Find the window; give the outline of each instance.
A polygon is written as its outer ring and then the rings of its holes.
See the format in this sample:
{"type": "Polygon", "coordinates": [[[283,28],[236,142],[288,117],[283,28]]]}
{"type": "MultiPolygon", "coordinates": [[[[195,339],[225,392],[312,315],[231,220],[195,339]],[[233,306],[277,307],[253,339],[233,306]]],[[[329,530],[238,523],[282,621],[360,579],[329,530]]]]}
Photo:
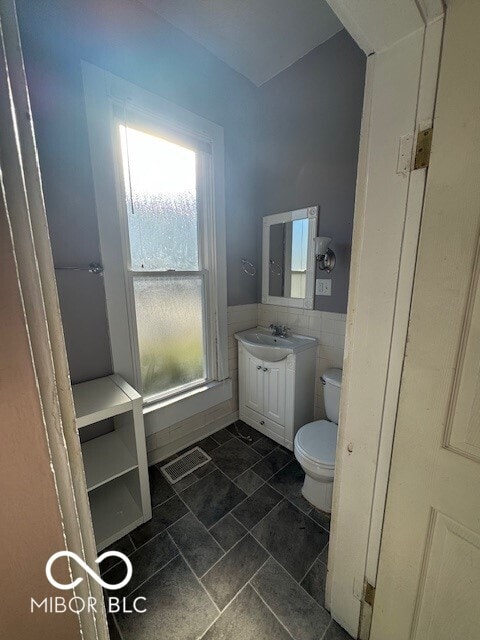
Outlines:
{"type": "Polygon", "coordinates": [[[205,295],[207,271],[202,270],[199,237],[206,225],[200,224],[201,210],[198,185],[205,182],[199,174],[206,164],[198,159],[198,152],[149,132],[118,123],[120,140],[123,186],[126,207],[128,242],[127,274],[132,279],[140,375],[145,400],[171,395],[212,378],[207,356],[207,344],[213,337],[209,335],[208,308],[205,295]]]}
{"type": "Polygon", "coordinates": [[[228,355],[226,309],[226,265],[225,250],[223,129],[219,126],[138,87],[84,62],[83,71],[90,145],[105,283],[108,319],[114,371],[122,376],[142,393],[150,416],[148,430],[154,432],[231,397],[231,382],[228,378],[228,355]]]}

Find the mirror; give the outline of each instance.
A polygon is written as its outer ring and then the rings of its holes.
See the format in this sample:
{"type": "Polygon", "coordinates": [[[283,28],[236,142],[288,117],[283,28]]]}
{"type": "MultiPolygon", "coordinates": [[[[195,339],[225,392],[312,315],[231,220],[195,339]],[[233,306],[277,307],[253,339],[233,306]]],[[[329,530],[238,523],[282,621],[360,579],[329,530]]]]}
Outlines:
{"type": "Polygon", "coordinates": [[[311,207],[303,209],[264,217],[263,232],[262,281],[262,303],[308,308],[313,308],[313,287],[315,260],[313,239],[316,234],[318,211],[318,207],[311,207]]]}
{"type": "Polygon", "coordinates": [[[306,269],[308,240],[308,221],[307,218],[284,223],[270,225],[269,277],[269,295],[293,298],[304,298],[306,289],[306,269]]]}

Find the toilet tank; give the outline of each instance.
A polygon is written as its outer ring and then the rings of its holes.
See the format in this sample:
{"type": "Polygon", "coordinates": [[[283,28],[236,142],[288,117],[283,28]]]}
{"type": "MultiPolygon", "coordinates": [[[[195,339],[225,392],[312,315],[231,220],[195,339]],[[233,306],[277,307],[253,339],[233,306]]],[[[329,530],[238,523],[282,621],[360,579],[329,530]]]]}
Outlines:
{"type": "Polygon", "coordinates": [[[324,400],[327,419],[338,425],[342,376],[342,369],[336,368],[331,368],[326,370],[322,377],[324,396],[324,400]]]}

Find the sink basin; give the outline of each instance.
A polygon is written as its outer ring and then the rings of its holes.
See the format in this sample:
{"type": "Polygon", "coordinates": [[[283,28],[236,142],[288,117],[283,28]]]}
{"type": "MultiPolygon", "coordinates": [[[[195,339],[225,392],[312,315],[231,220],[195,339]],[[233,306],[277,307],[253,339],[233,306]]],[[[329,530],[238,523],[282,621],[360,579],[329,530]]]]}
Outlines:
{"type": "Polygon", "coordinates": [[[265,361],[276,362],[284,359],[290,354],[296,353],[311,348],[316,347],[317,339],[315,338],[293,334],[284,338],[277,336],[273,336],[271,330],[261,327],[253,328],[235,334],[235,338],[242,343],[245,349],[254,356],[265,361]]]}

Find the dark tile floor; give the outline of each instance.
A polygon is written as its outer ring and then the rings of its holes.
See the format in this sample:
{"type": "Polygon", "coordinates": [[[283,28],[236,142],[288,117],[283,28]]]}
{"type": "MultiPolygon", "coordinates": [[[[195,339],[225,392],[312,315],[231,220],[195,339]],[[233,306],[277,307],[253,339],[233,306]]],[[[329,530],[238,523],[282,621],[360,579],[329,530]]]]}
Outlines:
{"type": "MultiPolygon", "coordinates": [[[[303,472],[292,453],[238,420],[238,422],[197,443],[213,458],[210,462],[172,486],[159,470],[162,463],[150,468],[153,518],[111,547],[129,555],[133,565],[133,576],[128,586],[114,594],[130,600],[138,596],[146,597],[146,614],[131,613],[109,619],[112,639],[127,640],[347,640],[351,637],[333,621],[324,607],[330,517],[315,510],[302,496],[303,472]],[[251,436],[251,442],[244,442],[237,433],[251,436]]],[[[104,575],[107,582],[121,580],[124,574],[123,566],[110,563],[104,575]]]]}

